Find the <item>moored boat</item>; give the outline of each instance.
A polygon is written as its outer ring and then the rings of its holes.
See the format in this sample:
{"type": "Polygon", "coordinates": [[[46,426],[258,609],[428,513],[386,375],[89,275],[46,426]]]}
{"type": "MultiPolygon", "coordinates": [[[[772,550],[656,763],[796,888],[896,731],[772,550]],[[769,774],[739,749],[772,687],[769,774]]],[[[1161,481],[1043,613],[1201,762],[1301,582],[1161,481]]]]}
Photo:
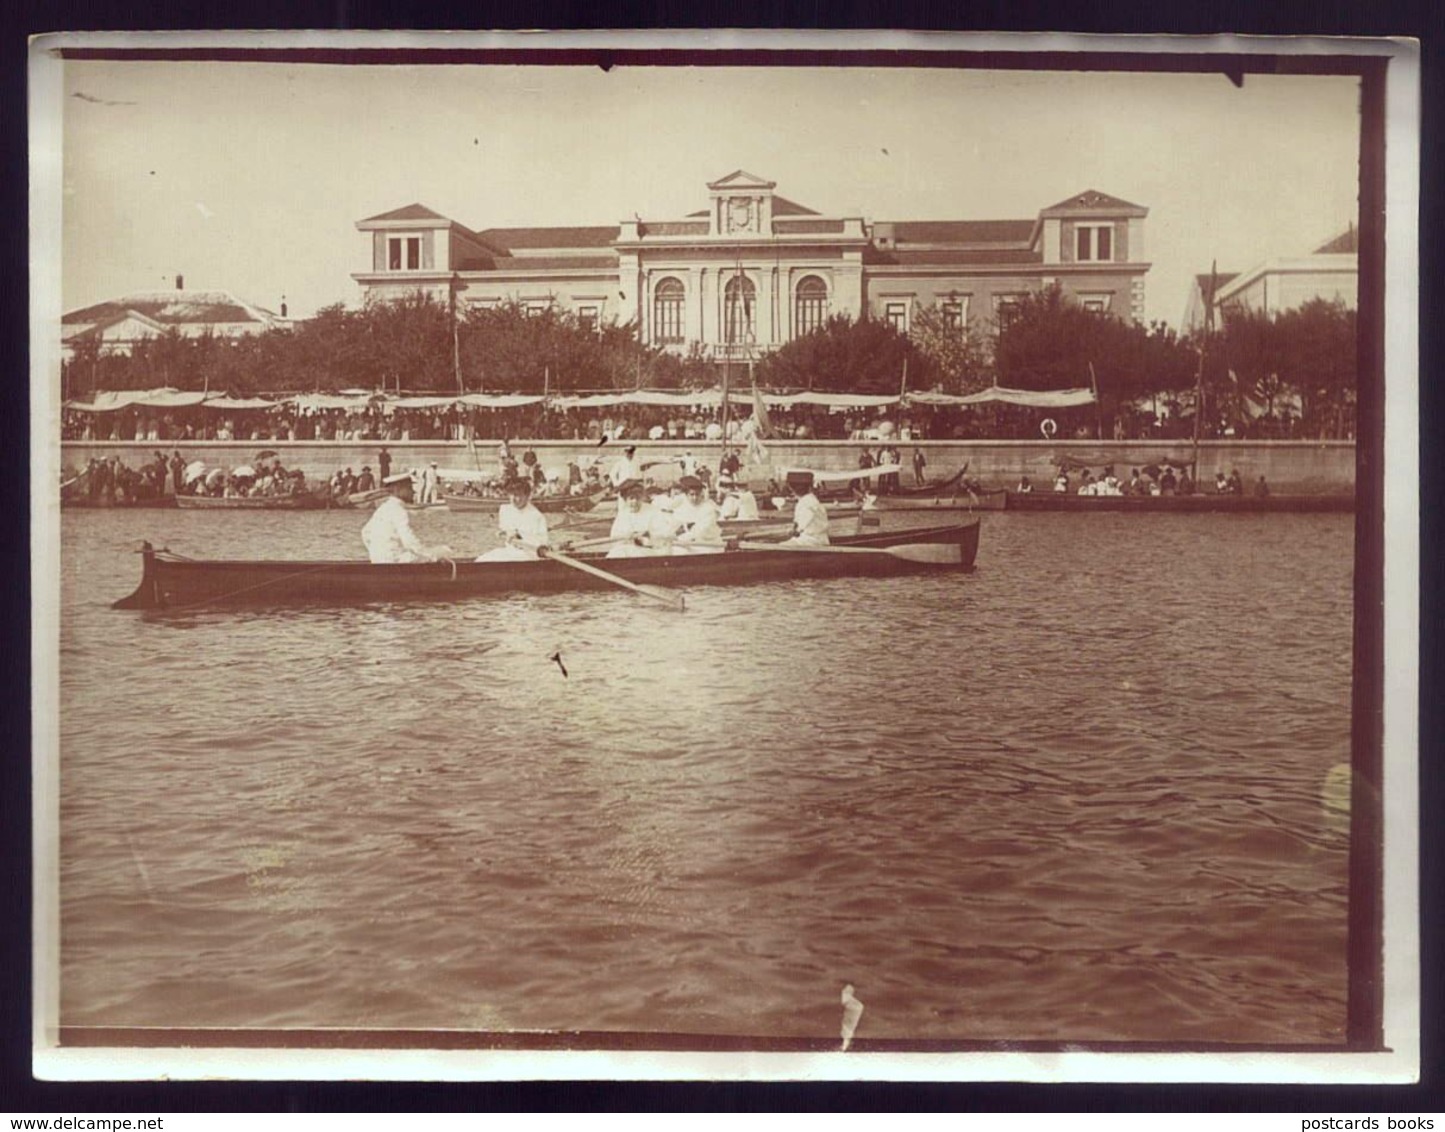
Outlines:
{"type": "Polygon", "coordinates": [[[181,509],[200,510],[320,510],[333,505],[331,500],[325,495],[310,492],[286,495],[262,496],[235,496],[179,495],[175,497],[175,505],[181,509]]]}
{"type": "Polygon", "coordinates": [[[759,544],[715,553],[608,559],[598,554],[577,554],[583,569],[555,559],[515,562],[444,561],[428,563],[378,565],[363,561],[195,560],[143,544],[143,576],[135,592],[112,605],[119,609],[191,609],[232,606],[345,605],[402,601],[446,601],[521,593],[538,594],[606,590],[614,583],[593,573],[599,568],[633,586],[665,587],[750,584],[806,578],[895,575],[931,571],[971,570],[978,550],[979,519],[959,524],[843,537],[822,548],[759,544]]]}
{"type": "MultiPolygon", "coordinates": [[[[543,496],[531,496],[531,502],[542,513],[557,513],[569,511],[587,511],[594,507],[602,492],[587,495],[543,496]]],[[[475,496],[446,494],[442,499],[449,511],[496,513],[502,504],[508,501],[508,496],[475,496]]]]}
{"type": "Polygon", "coordinates": [[[1314,495],[1296,494],[1244,495],[1201,492],[1187,495],[1085,495],[1048,491],[1020,493],[1007,492],[1006,510],[1020,512],[1093,512],[1238,513],[1353,513],[1355,503],[1353,495],[1333,494],[1314,495]]]}

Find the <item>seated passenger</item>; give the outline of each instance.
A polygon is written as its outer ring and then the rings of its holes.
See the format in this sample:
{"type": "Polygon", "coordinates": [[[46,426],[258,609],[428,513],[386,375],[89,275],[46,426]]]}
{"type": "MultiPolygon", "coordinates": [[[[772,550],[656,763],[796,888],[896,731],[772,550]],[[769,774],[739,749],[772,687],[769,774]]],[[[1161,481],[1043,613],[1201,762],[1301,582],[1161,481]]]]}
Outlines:
{"type": "Polygon", "coordinates": [[[361,533],[371,563],[394,564],[435,561],[450,550],[445,547],[427,548],[413,531],[406,503],[412,499],[412,482],[409,475],[401,473],[384,478],[383,486],[388,492],[379,502],[361,533]]]}
{"type": "Polygon", "coordinates": [[[824,546],[829,544],[829,523],[828,512],[814,492],[812,478],[810,475],[794,508],[793,527],[793,536],[785,541],[787,545],[824,546]]]}
{"type": "Polygon", "coordinates": [[[498,512],[499,537],[501,545],[477,557],[477,562],[518,561],[537,560],[539,548],[550,546],[550,534],[545,517],[531,502],[531,484],[520,476],[507,485],[508,502],[501,505],[498,512]]]}
{"type": "Polygon", "coordinates": [[[627,480],[620,486],[618,512],[611,527],[610,536],[614,543],[607,553],[607,558],[620,558],[646,556],[656,553],[652,540],[653,527],[656,517],[654,510],[645,499],[642,484],[636,480],[627,480]]]}
{"type": "Polygon", "coordinates": [[[677,483],[684,497],[674,505],[668,522],[672,531],[672,552],[677,553],[716,553],[722,550],[724,541],[715,504],[706,497],[703,482],[695,476],[683,476],[677,483]]]}

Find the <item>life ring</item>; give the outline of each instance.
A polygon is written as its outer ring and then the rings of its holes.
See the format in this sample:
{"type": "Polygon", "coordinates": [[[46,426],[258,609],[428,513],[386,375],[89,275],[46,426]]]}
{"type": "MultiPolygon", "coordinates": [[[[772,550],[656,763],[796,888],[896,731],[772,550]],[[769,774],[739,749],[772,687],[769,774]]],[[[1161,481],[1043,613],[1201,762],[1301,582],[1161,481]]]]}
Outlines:
{"type": "Polygon", "coordinates": [[[1050,440],[1057,434],[1057,423],[1051,418],[1045,418],[1040,425],[1040,430],[1045,440],[1050,440]]]}

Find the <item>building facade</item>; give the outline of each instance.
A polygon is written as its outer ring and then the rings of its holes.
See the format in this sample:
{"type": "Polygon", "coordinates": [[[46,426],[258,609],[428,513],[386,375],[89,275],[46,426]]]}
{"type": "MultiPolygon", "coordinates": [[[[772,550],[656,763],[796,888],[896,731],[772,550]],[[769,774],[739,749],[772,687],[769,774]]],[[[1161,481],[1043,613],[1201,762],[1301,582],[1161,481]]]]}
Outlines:
{"type": "Polygon", "coordinates": [[[465,306],[559,306],[590,322],[635,323],[644,342],[678,352],[697,350],[712,358],[749,357],[775,349],[837,315],[885,319],[906,332],[919,309],[936,304],[961,331],[1003,318],[1022,296],[1054,284],[1091,309],[1138,321],[1144,310],[1144,223],[1148,209],[1091,190],[1020,220],[870,221],[860,216],[827,216],[777,194],[775,183],[740,170],[707,185],[707,207],[675,220],[627,219],[614,226],[472,230],[417,203],[357,222],[371,240],[370,269],[354,275],[369,303],[421,292],[465,306]]]}
{"type": "Polygon", "coordinates": [[[1183,325],[1186,332],[1204,328],[1211,304],[1214,310],[1214,324],[1219,326],[1221,314],[1235,309],[1273,315],[1299,307],[1316,298],[1341,303],[1354,310],[1358,301],[1358,232],[1353,226],[1307,255],[1269,259],[1242,273],[1201,274],[1195,277],[1185,311],[1183,325]]]}
{"type": "Polygon", "coordinates": [[[130,354],[138,342],[174,331],[186,337],[214,336],[224,338],[242,337],[291,324],[283,316],[242,300],[225,291],[186,290],[182,279],[178,276],[176,290],[134,293],[62,315],[62,356],[69,361],[83,342],[96,342],[102,354],[130,354]]]}

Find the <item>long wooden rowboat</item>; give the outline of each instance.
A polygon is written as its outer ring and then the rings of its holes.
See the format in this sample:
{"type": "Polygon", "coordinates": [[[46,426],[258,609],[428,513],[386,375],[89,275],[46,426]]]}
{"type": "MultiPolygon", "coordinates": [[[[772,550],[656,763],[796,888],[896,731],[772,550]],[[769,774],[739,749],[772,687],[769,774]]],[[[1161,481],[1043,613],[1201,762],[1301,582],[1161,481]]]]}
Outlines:
{"type": "MultiPolygon", "coordinates": [[[[519,593],[609,590],[610,583],[556,561],[500,562],[451,562],[381,565],[360,561],[194,560],[145,544],[143,548],[143,576],[135,592],[112,605],[119,609],[195,609],[204,607],[308,605],[335,606],[382,602],[445,601],[519,593]]],[[[607,559],[593,553],[576,557],[635,584],[654,586],[738,585],[806,578],[853,576],[888,576],[928,571],[972,569],[978,547],[979,519],[955,525],[844,537],[825,548],[738,549],[714,553],[607,559]]]]}
{"type": "Polygon", "coordinates": [[[1263,496],[1205,493],[1183,495],[1135,496],[1086,496],[1048,491],[1025,493],[1008,492],[1005,510],[1010,511],[1041,512],[1113,512],[1226,513],[1348,513],[1354,511],[1354,497],[1350,495],[1321,495],[1275,494],[1263,496]]]}
{"type": "MultiPolygon", "coordinates": [[[[532,497],[531,503],[544,513],[558,513],[568,511],[585,512],[594,507],[601,493],[591,495],[532,497]]],[[[502,505],[508,501],[507,496],[468,496],[447,494],[442,498],[448,510],[459,512],[497,513],[502,505]]]]}
{"type": "Polygon", "coordinates": [[[181,495],[175,496],[175,505],[182,509],[207,510],[318,510],[327,508],[330,504],[326,496],[316,493],[306,493],[271,496],[238,496],[228,497],[181,495]]]}

